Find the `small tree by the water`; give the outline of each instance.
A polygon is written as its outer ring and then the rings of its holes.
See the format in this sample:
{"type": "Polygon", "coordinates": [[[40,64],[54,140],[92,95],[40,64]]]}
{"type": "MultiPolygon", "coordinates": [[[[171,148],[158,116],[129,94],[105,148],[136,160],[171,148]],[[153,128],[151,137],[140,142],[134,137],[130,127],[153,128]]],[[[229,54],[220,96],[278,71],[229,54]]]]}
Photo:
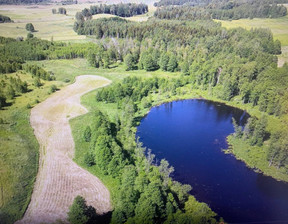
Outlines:
{"type": "Polygon", "coordinates": [[[90,142],[91,138],[91,130],[90,126],[87,126],[84,132],[84,139],[86,142],[90,142]]]}

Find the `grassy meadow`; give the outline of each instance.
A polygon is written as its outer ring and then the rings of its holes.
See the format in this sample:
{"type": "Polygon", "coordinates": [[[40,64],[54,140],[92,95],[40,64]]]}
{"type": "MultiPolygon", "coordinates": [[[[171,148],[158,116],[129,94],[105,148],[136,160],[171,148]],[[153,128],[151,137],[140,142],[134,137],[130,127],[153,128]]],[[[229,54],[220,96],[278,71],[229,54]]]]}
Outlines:
{"type": "Polygon", "coordinates": [[[42,39],[58,41],[75,41],[84,40],[87,38],[84,36],[80,36],[75,33],[73,29],[74,19],[76,12],[80,11],[86,7],[90,6],[87,4],[81,4],[77,5],[68,5],[64,7],[67,9],[67,15],[56,14],[52,14],[52,10],[54,7],[57,11],[61,5],[45,5],[27,6],[23,5],[11,6],[7,5],[1,6],[0,10],[0,14],[10,17],[15,23],[4,23],[0,24],[0,36],[9,37],[15,38],[21,36],[26,38],[28,32],[26,31],[25,26],[28,23],[32,23],[34,27],[37,32],[32,33],[34,36],[42,39]]]}

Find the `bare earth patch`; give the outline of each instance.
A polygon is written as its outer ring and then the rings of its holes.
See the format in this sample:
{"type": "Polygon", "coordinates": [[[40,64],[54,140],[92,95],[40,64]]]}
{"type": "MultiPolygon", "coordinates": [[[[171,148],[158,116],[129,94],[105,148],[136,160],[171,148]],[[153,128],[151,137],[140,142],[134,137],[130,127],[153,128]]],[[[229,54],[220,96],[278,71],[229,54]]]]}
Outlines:
{"type": "Polygon", "coordinates": [[[68,86],[57,92],[43,102],[34,107],[31,111],[30,122],[40,146],[39,165],[39,169],[31,200],[23,219],[15,223],[27,223],[31,224],[38,223],[53,223],[59,220],[67,221],[67,213],[71,204],[77,195],[83,196],[86,200],[88,205],[91,205],[96,208],[97,213],[102,214],[111,211],[110,194],[107,189],[99,179],[80,167],[72,160],[74,155],[74,143],[69,123],[69,119],[86,113],[87,109],[80,104],[80,96],[96,88],[102,87],[109,84],[109,80],[102,77],[86,75],[77,77],[75,83],[68,86]]]}

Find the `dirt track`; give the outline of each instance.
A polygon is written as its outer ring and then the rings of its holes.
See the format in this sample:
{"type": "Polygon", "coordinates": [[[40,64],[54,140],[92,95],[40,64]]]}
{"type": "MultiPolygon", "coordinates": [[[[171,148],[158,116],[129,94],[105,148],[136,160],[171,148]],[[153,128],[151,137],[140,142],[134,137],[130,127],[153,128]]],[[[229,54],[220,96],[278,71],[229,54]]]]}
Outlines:
{"type": "Polygon", "coordinates": [[[74,143],[69,123],[69,119],[86,113],[87,109],[80,104],[80,96],[92,90],[109,84],[111,82],[103,77],[86,75],[77,77],[75,83],[64,88],[33,108],[31,112],[30,122],[38,141],[40,145],[39,162],[39,169],[31,200],[23,219],[15,223],[27,223],[31,224],[42,223],[52,223],[61,220],[67,222],[67,213],[71,204],[77,195],[82,195],[86,200],[88,205],[91,205],[96,208],[97,213],[104,213],[111,210],[110,197],[109,192],[99,179],[80,167],[72,161],[74,154],[74,143]]]}

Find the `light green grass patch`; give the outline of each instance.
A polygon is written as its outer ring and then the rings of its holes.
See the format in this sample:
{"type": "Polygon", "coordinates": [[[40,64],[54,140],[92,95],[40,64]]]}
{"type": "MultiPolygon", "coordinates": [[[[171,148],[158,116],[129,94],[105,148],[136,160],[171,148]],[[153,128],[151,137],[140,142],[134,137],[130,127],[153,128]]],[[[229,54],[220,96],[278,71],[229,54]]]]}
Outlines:
{"type": "Polygon", "coordinates": [[[266,158],[267,158],[267,152],[268,148],[267,143],[265,144],[261,147],[255,146],[251,146],[243,141],[232,136],[228,136],[228,143],[232,145],[231,149],[236,158],[243,161],[247,164],[247,166],[253,169],[257,172],[262,171],[265,175],[269,176],[273,176],[275,179],[284,181],[288,182],[288,175],[284,172],[286,172],[284,168],[281,168],[277,169],[276,167],[272,166],[269,167],[269,163],[266,158]]]}

